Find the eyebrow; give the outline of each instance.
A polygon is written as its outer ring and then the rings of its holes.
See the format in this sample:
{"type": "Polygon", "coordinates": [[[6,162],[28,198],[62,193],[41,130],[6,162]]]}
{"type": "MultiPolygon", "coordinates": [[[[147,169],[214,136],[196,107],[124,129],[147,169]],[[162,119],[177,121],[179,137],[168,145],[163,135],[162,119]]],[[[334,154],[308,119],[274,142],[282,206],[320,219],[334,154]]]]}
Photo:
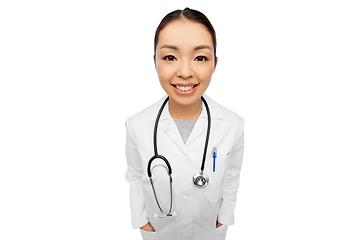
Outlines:
{"type": "Polygon", "coordinates": [[[195,46],[194,50],[207,49],[211,50],[211,48],[207,45],[200,45],[196,47],[195,46]]]}
{"type": "Polygon", "coordinates": [[[179,49],[175,46],[169,45],[163,45],[160,49],[165,48],[174,49],[172,50],[177,50],[179,49]]]}
{"type": "MultiPolygon", "coordinates": [[[[196,50],[207,49],[211,50],[211,48],[207,45],[198,45],[200,46],[196,46],[194,49],[196,52],[196,50]]],[[[174,49],[172,50],[177,50],[179,49],[175,46],[171,45],[163,45],[160,49],[165,48],[174,49]]]]}

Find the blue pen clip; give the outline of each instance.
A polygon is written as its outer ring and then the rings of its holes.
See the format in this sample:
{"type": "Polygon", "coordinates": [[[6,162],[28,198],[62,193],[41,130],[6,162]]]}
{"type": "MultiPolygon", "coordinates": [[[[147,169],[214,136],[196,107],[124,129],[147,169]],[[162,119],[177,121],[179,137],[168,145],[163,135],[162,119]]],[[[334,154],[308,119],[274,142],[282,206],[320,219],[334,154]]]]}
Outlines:
{"type": "Polygon", "coordinates": [[[213,172],[215,172],[215,160],[217,156],[217,149],[215,146],[213,149],[213,172]]]}

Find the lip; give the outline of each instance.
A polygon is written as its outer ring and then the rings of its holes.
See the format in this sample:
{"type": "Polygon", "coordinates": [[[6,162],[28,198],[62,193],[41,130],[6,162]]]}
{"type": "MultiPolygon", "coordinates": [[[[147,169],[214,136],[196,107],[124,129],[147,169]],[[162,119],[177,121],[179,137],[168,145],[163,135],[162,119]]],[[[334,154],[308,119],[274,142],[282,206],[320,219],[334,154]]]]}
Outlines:
{"type": "Polygon", "coordinates": [[[180,95],[190,95],[194,93],[199,85],[200,84],[190,83],[180,83],[178,84],[171,84],[175,92],[180,95]],[[182,91],[176,88],[175,85],[180,86],[194,86],[194,87],[190,90],[185,92],[186,91],[182,91]],[[193,85],[197,85],[195,86],[193,85]]]}
{"type": "Polygon", "coordinates": [[[199,85],[196,83],[174,83],[176,84],[172,84],[170,85],[184,86],[188,86],[199,85]]]}

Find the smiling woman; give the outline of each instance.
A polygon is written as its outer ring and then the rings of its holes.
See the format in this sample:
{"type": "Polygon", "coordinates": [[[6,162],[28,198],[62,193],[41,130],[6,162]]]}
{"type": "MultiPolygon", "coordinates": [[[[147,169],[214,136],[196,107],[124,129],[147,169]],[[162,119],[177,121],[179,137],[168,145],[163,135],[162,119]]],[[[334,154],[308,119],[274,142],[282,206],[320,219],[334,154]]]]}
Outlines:
{"type": "Polygon", "coordinates": [[[159,34],[157,46],[155,48],[155,63],[161,85],[165,91],[170,97],[169,101],[170,111],[173,117],[179,119],[197,119],[200,113],[201,103],[201,97],[209,85],[211,78],[216,66],[216,61],[213,43],[211,35],[204,25],[182,17],[181,18],[168,24],[159,34]],[[190,106],[192,111],[183,111],[190,106]]]}
{"type": "Polygon", "coordinates": [[[172,12],[165,16],[156,30],[154,44],[154,61],[160,84],[168,96],[128,119],[126,123],[127,131],[126,152],[128,167],[125,179],[130,183],[132,222],[133,228],[140,228],[144,239],[199,239],[220,240],[225,239],[227,226],[234,223],[234,211],[244,148],[244,120],[237,114],[219,105],[204,94],[209,85],[217,64],[215,31],[206,16],[198,11],[187,8],[172,12]],[[158,155],[158,149],[163,155],[158,155]]]}

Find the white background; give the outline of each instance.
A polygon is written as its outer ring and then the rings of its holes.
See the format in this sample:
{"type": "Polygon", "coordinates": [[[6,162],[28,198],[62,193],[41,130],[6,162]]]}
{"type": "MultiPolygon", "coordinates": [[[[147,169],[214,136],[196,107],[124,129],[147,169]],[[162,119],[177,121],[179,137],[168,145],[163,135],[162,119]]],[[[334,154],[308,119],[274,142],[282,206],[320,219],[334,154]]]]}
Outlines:
{"type": "Polygon", "coordinates": [[[166,95],[158,82],[153,62],[153,38],[157,25],[168,12],[189,7],[202,11],[212,22],[217,32],[219,62],[207,94],[219,103],[241,115],[245,120],[245,152],[236,212],[236,223],[228,229],[228,240],[293,239],[360,239],[360,173],[360,93],[360,13],[358,1],[341,0],[264,1],[88,1],[73,0],[53,1],[14,1],[0,2],[0,239],[35,239],[39,240],[60,239],[126,239],[141,239],[139,231],[131,229],[129,206],[129,185],[124,179],[126,167],[125,152],[125,119],[166,95]]]}

